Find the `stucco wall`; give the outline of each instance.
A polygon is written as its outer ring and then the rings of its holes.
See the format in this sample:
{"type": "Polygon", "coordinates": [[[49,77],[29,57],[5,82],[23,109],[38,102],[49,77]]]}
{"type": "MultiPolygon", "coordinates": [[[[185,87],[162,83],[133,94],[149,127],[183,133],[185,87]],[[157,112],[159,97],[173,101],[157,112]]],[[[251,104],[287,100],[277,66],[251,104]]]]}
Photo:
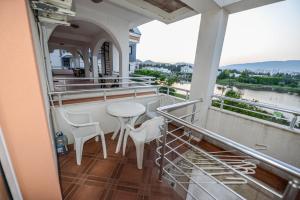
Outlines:
{"type": "Polygon", "coordinates": [[[210,108],[208,112],[208,118],[206,124],[206,128],[211,131],[215,132],[232,140],[252,148],[257,144],[267,145],[267,150],[260,151],[275,158],[298,167],[300,166],[300,158],[299,154],[300,150],[300,132],[291,131],[286,128],[279,125],[275,125],[261,120],[231,112],[227,111],[221,111],[216,108],[210,108]]]}
{"type": "Polygon", "coordinates": [[[38,66],[43,63],[39,52],[34,51],[39,47],[35,42],[37,32],[36,27],[29,26],[33,21],[33,17],[27,7],[27,1],[1,1],[0,6],[0,15],[1,19],[0,24],[0,37],[2,38],[0,48],[1,61],[2,65],[0,76],[0,125],[3,131],[11,158],[21,190],[24,199],[61,199],[61,195],[55,159],[53,152],[51,134],[49,130],[47,104],[44,97],[46,93],[45,86],[45,82],[41,81],[41,72],[38,66]]]}

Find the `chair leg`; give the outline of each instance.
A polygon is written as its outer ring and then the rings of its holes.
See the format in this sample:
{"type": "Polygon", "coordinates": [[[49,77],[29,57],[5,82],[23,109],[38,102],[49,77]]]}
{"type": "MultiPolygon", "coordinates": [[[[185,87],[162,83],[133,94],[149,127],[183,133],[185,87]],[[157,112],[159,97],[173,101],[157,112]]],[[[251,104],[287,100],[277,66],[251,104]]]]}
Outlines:
{"type": "Polygon", "coordinates": [[[137,167],[138,169],[142,169],[143,165],[143,159],[144,147],[144,143],[135,143],[136,149],[137,163],[137,167]]]}
{"type": "Polygon", "coordinates": [[[125,154],[127,143],[128,138],[129,134],[129,130],[125,130],[125,134],[123,140],[123,157],[125,154]]]}
{"type": "Polygon", "coordinates": [[[107,154],[106,143],[104,134],[103,131],[100,135],[102,144],[103,154],[105,160],[107,158],[107,154]]]}
{"type": "Polygon", "coordinates": [[[77,139],[75,139],[75,143],[76,155],[76,159],[77,165],[81,165],[82,154],[83,146],[83,142],[81,138],[77,139]]]}

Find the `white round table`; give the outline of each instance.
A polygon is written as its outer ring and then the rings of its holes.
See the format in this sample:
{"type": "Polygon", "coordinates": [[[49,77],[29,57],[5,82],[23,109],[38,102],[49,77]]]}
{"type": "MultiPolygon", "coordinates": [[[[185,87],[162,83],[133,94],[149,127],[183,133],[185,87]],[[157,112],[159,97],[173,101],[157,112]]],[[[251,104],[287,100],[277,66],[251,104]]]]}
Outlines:
{"type": "MultiPolygon", "coordinates": [[[[139,103],[133,102],[118,102],[107,105],[106,109],[108,114],[117,117],[120,123],[120,133],[116,149],[117,154],[120,150],[123,138],[125,126],[129,124],[134,127],[134,125],[138,117],[143,114],[146,110],[145,106],[139,103]]],[[[116,129],[113,134],[112,139],[115,139],[118,133],[119,129],[116,129]]]]}

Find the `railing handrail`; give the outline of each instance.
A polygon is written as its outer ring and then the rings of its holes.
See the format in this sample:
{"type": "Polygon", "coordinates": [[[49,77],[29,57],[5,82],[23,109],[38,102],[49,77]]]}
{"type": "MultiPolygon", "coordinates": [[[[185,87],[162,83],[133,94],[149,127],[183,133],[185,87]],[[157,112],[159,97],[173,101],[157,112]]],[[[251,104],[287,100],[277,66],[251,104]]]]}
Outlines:
{"type": "Polygon", "coordinates": [[[107,80],[114,79],[112,80],[119,79],[117,80],[130,79],[143,79],[147,80],[148,79],[154,79],[155,77],[146,76],[132,77],[120,77],[114,76],[111,76],[107,77],[54,77],[53,80],[107,80]]]}
{"type": "Polygon", "coordinates": [[[93,89],[77,90],[59,91],[48,92],[50,93],[48,94],[55,95],[63,95],[72,94],[85,93],[102,92],[120,91],[125,90],[143,89],[148,89],[155,88],[159,87],[156,85],[145,85],[141,86],[126,87],[112,88],[105,88],[93,89]]]}
{"type": "Polygon", "coordinates": [[[167,118],[168,119],[183,125],[189,128],[194,131],[198,132],[210,138],[219,142],[235,149],[260,161],[270,165],[281,170],[286,173],[291,175],[297,178],[298,179],[300,179],[300,169],[296,167],[286,163],[267,155],[240,144],[229,139],[218,134],[208,130],[192,124],[186,121],[168,113],[166,111],[172,110],[180,108],[200,102],[200,100],[196,100],[192,101],[188,101],[161,107],[157,109],[158,113],[167,118]]]}
{"type": "Polygon", "coordinates": [[[289,108],[284,108],[280,107],[270,104],[255,102],[249,100],[241,99],[237,99],[224,96],[220,95],[213,95],[211,96],[219,99],[222,100],[227,100],[239,103],[243,103],[251,105],[274,110],[283,112],[292,114],[298,116],[300,116],[300,111],[288,109],[289,108]]]}

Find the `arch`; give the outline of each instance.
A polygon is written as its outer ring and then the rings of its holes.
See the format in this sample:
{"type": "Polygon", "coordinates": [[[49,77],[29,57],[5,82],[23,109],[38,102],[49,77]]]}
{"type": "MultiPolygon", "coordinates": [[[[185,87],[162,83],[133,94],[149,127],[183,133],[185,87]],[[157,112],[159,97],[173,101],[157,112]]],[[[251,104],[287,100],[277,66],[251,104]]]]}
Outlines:
{"type": "MultiPolygon", "coordinates": [[[[112,30],[107,27],[104,23],[101,23],[101,20],[98,20],[92,19],[87,16],[81,17],[83,16],[78,16],[80,17],[74,17],[70,22],[79,23],[79,22],[83,24],[85,23],[90,24],[94,26],[99,28],[99,30],[97,34],[93,40],[88,43],[84,44],[89,46],[92,50],[93,56],[102,45],[106,41],[110,42],[115,46],[119,53],[119,71],[121,72],[122,67],[123,63],[123,54],[119,38],[116,37],[112,30]]],[[[54,26],[49,28],[48,33],[52,33],[51,34],[48,39],[48,43],[50,42],[52,37],[58,28],[64,26],[62,25],[57,25],[59,26],[54,26]]],[[[84,47],[79,45],[75,48],[82,48],[84,47]]],[[[61,46],[61,49],[66,48],[66,47],[61,46]]]]}

